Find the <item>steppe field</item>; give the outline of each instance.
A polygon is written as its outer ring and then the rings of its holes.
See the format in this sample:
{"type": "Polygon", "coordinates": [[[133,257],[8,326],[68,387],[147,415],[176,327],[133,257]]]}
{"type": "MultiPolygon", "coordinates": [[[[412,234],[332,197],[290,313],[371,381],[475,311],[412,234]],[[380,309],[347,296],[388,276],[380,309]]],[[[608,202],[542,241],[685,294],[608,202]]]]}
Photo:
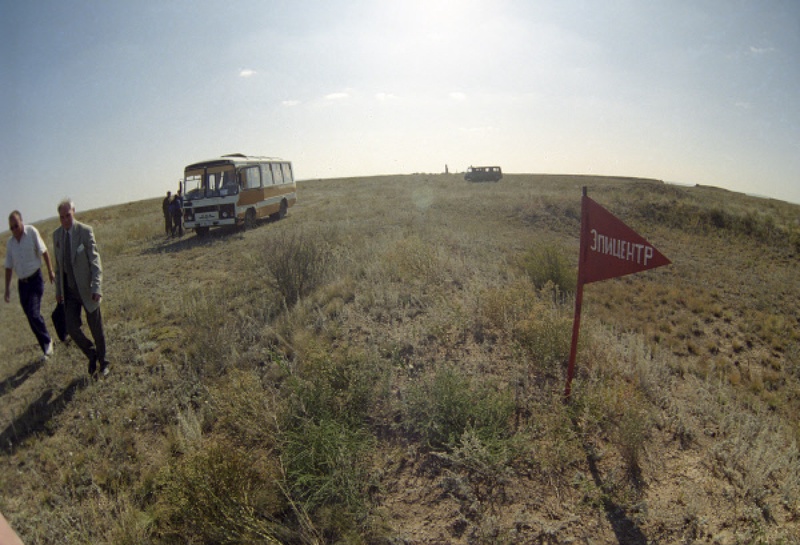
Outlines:
{"type": "MultiPolygon", "coordinates": [[[[687,187],[640,179],[544,175],[507,175],[498,183],[467,183],[461,175],[419,174],[299,182],[297,203],[286,218],[248,230],[220,229],[205,237],[164,238],[160,197],[97,210],[77,209],[76,218],[94,226],[104,265],[103,311],[112,367],[110,376],[93,382],[78,347],[57,343],[54,357],[43,364],[12,284],[12,302],[0,306],[0,509],[26,544],[299,544],[437,545],[442,544],[799,544],[800,525],[800,206],[704,187],[687,187]],[[573,315],[582,186],[592,198],[641,234],[673,261],[670,266],[585,286],[576,378],[569,404],[563,394],[573,315]]],[[[51,249],[56,219],[37,224],[51,249]]],[[[54,286],[47,284],[43,313],[48,318],[54,304],[54,286]]]]}

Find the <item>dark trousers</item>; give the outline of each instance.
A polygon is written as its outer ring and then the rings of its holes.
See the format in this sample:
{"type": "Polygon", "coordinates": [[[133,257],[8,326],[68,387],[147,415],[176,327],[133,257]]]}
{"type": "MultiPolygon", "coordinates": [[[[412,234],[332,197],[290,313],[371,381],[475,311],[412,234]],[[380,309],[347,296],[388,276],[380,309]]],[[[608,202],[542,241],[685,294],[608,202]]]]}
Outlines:
{"type": "Polygon", "coordinates": [[[102,370],[108,363],[106,359],[106,344],[100,307],[93,312],[86,312],[78,291],[69,288],[65,278],[64,287],[65,292],[64,305],[67,331],[69,335],[90,361],[90,371],[94,372],[93,364],[99,361],[102,370]],[[81,328],[82,324],[81,314],[84,309],[86,318],[94,343],[86,337],[81,328]]]}
{"type": "Polygon", "coordinates": [[[173,212],[173,218],[172,235],[175,235],[176,233],[181,236],[183,235],[182,219],[182,215],[181,211],[173,212]]]}
{"type": "Polygon", "coordinates": [[[51,341],[45,322],[40,311],[41,300],[44,292],[44,281],[41,274],[41,270],[37,270],[34,274],[27,278],[18,280],[18,289],[21,305],[30,325],[31,329],[35,335],[39,344],[43,351],[51,341]]]}
{"type": "Polygon", "coordinates": [[[164,213],[165,227],[165,233],[169,236],[172,232],[172,217],[171,213],[167,212],[164,213]]]}

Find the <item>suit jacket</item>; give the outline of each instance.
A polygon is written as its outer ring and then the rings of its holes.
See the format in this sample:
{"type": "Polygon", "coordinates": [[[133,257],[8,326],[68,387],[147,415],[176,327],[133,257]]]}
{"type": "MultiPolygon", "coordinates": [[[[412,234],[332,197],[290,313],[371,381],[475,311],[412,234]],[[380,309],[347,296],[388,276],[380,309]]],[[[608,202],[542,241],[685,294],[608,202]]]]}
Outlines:
{"type": "Polygon", "coordinates": [[[74,220],[71,239],[71,248],[64,248],[64,227],[58,227],[53,234],[53,241],[56,266],[56,297],[64,297],[64,263],[67,258],[71,259],[72,267],[82,303],[88,312],[94,312],[99,306],[99,302],[92,300],[92,293],[102,294],[102,266],[92,227],[74,220]]]}

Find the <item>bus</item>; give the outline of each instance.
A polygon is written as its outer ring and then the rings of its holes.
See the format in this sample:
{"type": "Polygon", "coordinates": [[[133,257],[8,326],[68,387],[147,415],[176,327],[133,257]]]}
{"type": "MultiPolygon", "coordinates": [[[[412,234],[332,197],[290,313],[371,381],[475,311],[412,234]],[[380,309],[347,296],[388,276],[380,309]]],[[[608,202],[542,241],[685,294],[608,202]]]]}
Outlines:
{"type": "Polygon", "coordinates": [[[491,181],[496,182],[502,179],[502,171],[500,166],[482,166],[476,167],[470,166],[467,170],[464,177],[466,181],[491,181]]]}
{"type": "Polygon", "coordinates": [[[285,217],[289,208],[296,203],[296,185],[291,162],[279,158],[252,156],[237,153],[186,165],[182,184],[184,228],[194,229],[198,236],[205,236],[211,227],[229,225],[243,226],[247,228],[255,227],[259,219],[268,217],[275,220],[285,217]]]}

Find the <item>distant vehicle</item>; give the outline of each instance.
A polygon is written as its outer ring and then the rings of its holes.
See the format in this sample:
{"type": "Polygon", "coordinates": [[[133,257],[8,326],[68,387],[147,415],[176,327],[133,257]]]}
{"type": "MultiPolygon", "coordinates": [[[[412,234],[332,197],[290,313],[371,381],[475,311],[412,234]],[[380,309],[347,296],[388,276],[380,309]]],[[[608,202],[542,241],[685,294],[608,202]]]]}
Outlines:
{"type": "Polygon", "coordinates": [[[470,166],[467,170],[464,177],[465,181],[475,181],[479,182],[484,181],[489,181],[496,182],[502,179],[502,174],[501,167],[497,166],[484,166],[474,167],[470,166]]]}
{"type": "Polygon", "coordinates": [[[296,204],[296,186],[291,162],[276,158],[232,154],[188,165],[185,169],[183,184],[183,206],[184,228],[194,229],[199,236],[206,235],[212,226],[243,225],[247,228],[253,228],[260,218],[280,219],[286,216],[288,208],[296,204]]]}

